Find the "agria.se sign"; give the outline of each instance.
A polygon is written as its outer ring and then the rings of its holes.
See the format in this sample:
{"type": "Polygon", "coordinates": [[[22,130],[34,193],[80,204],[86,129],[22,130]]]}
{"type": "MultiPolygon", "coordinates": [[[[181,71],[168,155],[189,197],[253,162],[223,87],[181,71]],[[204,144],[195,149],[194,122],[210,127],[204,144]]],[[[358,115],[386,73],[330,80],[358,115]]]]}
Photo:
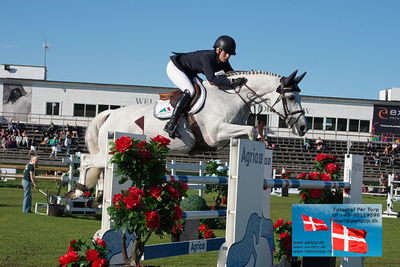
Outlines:
{"type": "Polygon", "coordinates": [[[241,153],[240,152],[241,159],[241,163],[245,163],[246,166],[253,165],[262,165],[260,164],[268,165],[268,166],[272,164],[272,158],[268,156],[265,156],[264,152],[257,152],[255,149],[255,147],[252,148],[252,151],[249,151],[249,149],[250,148],[244,146],[241,153]],[[246,147],[247,148],[247,152],[246,149],[246,147]]]}

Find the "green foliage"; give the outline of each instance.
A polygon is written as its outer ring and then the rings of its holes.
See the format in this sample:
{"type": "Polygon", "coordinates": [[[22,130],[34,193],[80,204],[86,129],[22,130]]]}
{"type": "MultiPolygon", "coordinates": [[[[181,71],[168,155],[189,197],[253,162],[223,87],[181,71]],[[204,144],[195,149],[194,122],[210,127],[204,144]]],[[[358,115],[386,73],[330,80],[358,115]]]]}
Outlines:
{"type": "Polygon", "coordinates": [[[205,199],[200,196],[196,195],[189,195],[189,196],[182,200],[181,205],[182,210],[187,211],[201,211],[208,210],[208,207],[206,202],[205,199]]]}
{"type": "MultiPolygon", "coordinates": [[[[207,176],[220,177],[227,177],[228,175],[228,167],[222,164],[220,160],[209,160],[206,165],[205,172],[207,176]]],[[[217,192],[217,195],[215,199],[215,207],[218,208],[222,205],[221,204],[222,199],[227,197],[228,192],[228,188],[227,184],[217,184],[213,185],[206,185],[205,193],[217,192]]]]}

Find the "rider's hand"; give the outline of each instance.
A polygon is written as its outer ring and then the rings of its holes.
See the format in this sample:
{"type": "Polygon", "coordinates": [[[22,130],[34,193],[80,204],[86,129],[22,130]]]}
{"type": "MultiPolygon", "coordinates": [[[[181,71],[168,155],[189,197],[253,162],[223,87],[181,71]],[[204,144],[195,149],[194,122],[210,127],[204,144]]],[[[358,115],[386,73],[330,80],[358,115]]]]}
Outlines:
{"type": "Polygon", "coordinates": [[[236,88],[236,87],[244,85],[247,81],[247,79],[242,77],[240,78],[232,79],[232,80],[231,84],[232,88],[236,88]]]}

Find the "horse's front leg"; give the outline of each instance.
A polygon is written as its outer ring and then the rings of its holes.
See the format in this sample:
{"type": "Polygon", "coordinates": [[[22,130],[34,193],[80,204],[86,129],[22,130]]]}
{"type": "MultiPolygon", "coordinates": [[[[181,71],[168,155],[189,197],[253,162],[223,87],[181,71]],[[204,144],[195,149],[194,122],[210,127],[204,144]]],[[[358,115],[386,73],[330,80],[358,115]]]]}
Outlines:
{"type": "Polygon", "coordinates": [[[245,137],[251,140],[256,140],[257,136],[257,131],[256,127],[252,126],[241,125],[225,123],[221,123],[219,126],[219,130],[217,134],[217,142],[228,140],[231,138],[234,138],[245,137]]]}

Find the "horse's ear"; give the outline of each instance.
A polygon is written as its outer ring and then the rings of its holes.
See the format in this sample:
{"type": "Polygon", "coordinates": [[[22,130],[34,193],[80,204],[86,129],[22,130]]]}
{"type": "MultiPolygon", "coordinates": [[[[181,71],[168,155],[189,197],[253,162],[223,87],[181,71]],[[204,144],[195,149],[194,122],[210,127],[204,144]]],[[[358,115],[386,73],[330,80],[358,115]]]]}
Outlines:
{"type": "Polygon", "coordinates": [[[285,78],[284,83],[284,85],[285,87],[291,85],[291,84],[293,81],[293,80],[295,77],[298,71],[299,70],[295,70],[294,72],[289,75],[289,76],[285,78]]]}
{"type": "Polygon", "coordinates": [[[307,72],[304,72],[304,73],[294,79],[294,81],[296,84],[301,83],[299,82],[303,79],[307,72]]]}

